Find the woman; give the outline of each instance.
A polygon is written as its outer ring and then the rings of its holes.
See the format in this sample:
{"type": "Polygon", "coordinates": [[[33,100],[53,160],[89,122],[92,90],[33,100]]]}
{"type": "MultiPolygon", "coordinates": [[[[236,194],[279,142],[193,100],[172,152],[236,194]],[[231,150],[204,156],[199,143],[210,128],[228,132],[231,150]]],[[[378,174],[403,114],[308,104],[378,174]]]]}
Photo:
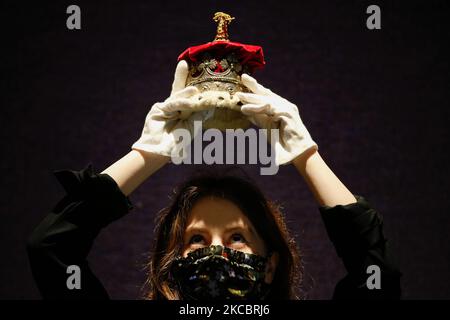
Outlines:
{"type": "MultiPolygon", "coordinates": [[[[171,204],[159,213],[153,253],[149,264],[148,299],[299,299],[296,291],[301,276],[299,256],[295,242],[288,232],[279,209],[265,197],[254,184],[244,179],[227,175],[211,175],[193,178],[179,187],[171,204]]],[[[93,243],[100,230],[130,211],[133,207],[128,197],[139,185],[168,162],[175,146],[175,140],[171,132],[174,128],[192,129],[192,123],[196,116],[180,120],[181,111],[201,109],[197,89],[190,87],[184,88],[188,70],[186,62],[181,61],[177,67],[170,97],[165,101],[154,105],[147,116],[141,138],[133,145],[133,150],[99,174],[93,171],[91,166],[79,171],[63,170],[54,173],[68,193],[33,232],[28,243],[28,251],[33,274],[43,297],[64,299],[77,298],[100,299],[108,298],[108,294],[90,269],[86,258],[93,243]],[[67,285],[68,267],[74,265],[81,269],[81,288],[70,290],[67,285]]],[[[241,81],[253,92],[237,94],[243,105],[241,110],[255,124],[264,128],[279,128],[280,140],[275,147],[277,164],[292,163],[306,182],[317,202],[329,235],[348,272],[336,287],[334,298],[400,298],[400,273],[390,259],[387,244],[382,232],[382,218],[364,198],[351,193],[329,168],[319,154],[317,146],[302,123],[296,106],[260,85],[254,78],[244,74],[241,81]],[[381,285],[371,289],[367,284],[369,266],[379,267],[381,285]]]]}

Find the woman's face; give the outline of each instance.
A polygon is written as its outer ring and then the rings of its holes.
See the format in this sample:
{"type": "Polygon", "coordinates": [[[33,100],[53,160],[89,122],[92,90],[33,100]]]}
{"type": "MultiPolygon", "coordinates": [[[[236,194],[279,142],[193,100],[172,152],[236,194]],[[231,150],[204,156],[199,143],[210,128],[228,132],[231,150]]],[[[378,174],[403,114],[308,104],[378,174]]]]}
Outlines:
{"type": "MultiPolygon", "coordinates": [[[[266,247],[263,240],[256,232],[255,228],[239,207],[229,200],[215,197],[205,197],[196,202],[188,216],[187,224],[184,236],[183,256],[186,257],[188,253],[196,249],[213,245],[220,245],[247,253],[256,254],[263,256],[267,256],[266,247]]],[[[268,267],[266,271],[266,282],[271,283],[278,258],[277,254],[273,254],[269,260],[268,267]]]]}
{"type": "Polygon", "coordinates": [[[229,200],[215,197],[207,197],[199,200],[194,206],[188,216],[187,225],[184,235],[184,248],[183,255],[186,256],[189,252],[199,248],[214,245],[220,245],[247,253],[257,254],[262,256],[266,256],[266,249],[263,241],[256,232],[252,224],[242,212],[239,207],[229,200]]]}

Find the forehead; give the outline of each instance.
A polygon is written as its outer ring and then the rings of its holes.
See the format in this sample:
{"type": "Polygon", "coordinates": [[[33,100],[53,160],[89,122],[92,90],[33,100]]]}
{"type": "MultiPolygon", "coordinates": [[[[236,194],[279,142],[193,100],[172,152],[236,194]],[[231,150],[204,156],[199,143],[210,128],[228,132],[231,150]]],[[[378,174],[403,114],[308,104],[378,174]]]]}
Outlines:
{"type": "Polygon", "coordinates": [[[253,231],[254,227],[246,216],[238,206],[232,202],[226,199],[210,196],[212,197],[206,197],[201,199],[195,203],[188,216],[187,223],[187,229],[194,227],[211,229],[237,227],[245,228],[253,231]]]}

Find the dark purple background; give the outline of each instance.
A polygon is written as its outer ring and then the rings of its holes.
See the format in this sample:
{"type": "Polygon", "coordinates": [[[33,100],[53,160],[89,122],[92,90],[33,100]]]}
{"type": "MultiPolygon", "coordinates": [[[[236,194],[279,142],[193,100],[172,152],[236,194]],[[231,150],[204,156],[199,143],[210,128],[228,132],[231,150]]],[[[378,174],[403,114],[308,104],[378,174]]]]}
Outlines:
{"type": "MultiPolygon", "coordinates": [[[[445,46],[450,40],[445,28],[450,12],[444,1],[399,2],[395,4],[378,1],[305,1],[294,5],[285,1],[258,2],[246,1],[121,1],[64,1],[23,3],[13,1],[2,5],[2,51],[7,55],[1,62],[1,137],[2,145],[0,298],[39,298],[31,276],[25,251],[25,240],[34,227],[65,193],[52,175],[53,170],[64,168],[81,169],[90,161],[98,172],[127,153],[140,134],[145,116],[152,103],[167,98],[177,57],[185,48],[212,40],[216,30],[211,18],[215,11],[227,11],[237,18],[230,27],[231,40],[263,46],[267,68],[255,75],[264,85],[300,106],[301,117],[319,146],[321,155],[351,191],[364,196],[384,215],[386,235],[390,240],[403,276],[404,298],[450,298],[449,176],[448,172],[449,66],[445,46]],[[382,30],[370,31],[365,27],[366,7],[373,3],[382,6],[382,30]],[[80,5],[82,12],[82,31],[66,30],[66,7],[73,3],[80,5]]],[[[201,166],[176,166],[171,164],[159,171],[130,196],[136,208],[133,213],[105,229],[98,239],[90,256],[92,266],[113,298],[139,299],[139,289],[145,278],[142,268],[152,239],[153,219],[156,211],[168,204],[168,195],[173,187],[201,166]]],[[[259,166],[243,166],[269,196],[283,204],[288,222],[303,252],[306,274],[305,288],[310,299],[330,299],[335,283],[346,273],[326,234],[315,203],[305,184],[292,166],[282,166],[277,176],[259,176],[259,166]]]]}

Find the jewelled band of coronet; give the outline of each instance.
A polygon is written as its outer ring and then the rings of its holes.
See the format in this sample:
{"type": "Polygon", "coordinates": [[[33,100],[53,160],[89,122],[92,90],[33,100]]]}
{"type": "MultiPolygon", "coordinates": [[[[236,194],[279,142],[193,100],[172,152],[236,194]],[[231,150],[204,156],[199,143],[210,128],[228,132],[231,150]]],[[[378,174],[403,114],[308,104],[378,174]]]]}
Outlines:
{"type": "Polygon", "coordinates": [[[187,83],[187,86],[196,85],[206,82],[216,82],[216,81],[220,82],[224,82],[231,83],[236,85],[240,85],[241,84],[240,81],[239,81],[235,79],[231,79],[218,76],[213,76],[215,77],[211,77],[193,80],[187,83]]]}
{"type": "MultiPolygon", "coordinates": [[[[238,91],[248,91],[239,79],[240,77],[240,71],[246,72],[246,66],[242,67],[240,63],[236,59],[232,53],[219,61],[206,54],[200,63],[191,63],[188,78],[186,84],[188,86],[192,85],[196,86],[206,82],[215,82],[233,84],[235,88],[223,88],[217,87],[215,91],[227,91],[232,94],[238,91]],[[223,72],[216,72],[212,69],[217,67],[219,63],[224,70],[223,72]],[[192,75],[198,72],[201,73],[195,77],[192,75]]],[[[207,91],[211,88],[199,88],[203,91],[207,91]]]]}

